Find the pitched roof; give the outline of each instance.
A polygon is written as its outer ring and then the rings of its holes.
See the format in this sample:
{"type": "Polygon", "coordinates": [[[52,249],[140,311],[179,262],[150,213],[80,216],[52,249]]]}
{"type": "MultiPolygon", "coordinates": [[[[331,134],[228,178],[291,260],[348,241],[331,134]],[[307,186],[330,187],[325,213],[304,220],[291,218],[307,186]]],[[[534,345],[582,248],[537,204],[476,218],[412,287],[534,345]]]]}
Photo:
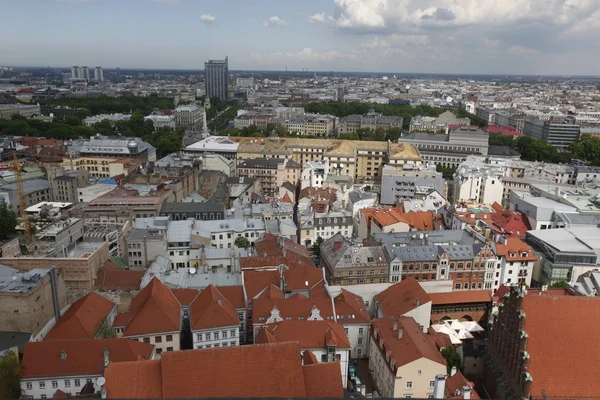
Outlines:
{"type": "Polygon", "coordinates": [[[434,217],[433,213],[429,211],[405,213],[402,207],[389,208],[385,207],[383,208],[364,208],[359,211],[366,220],[367,227],[370,227],[373,220],[383,227],[399,223],[405,223],[416,230],[425,231],[434,229],[434,225],[433,223],[434,217]]]}
{"type": "Polygon", "coordinates": [[[388,317],[394,317],[403,315],[419,306],[431,301],[430,297],[416,280],[412,277],[408,277],[400,282],[391,286],[386,290],[375,296],[379,306],[384,315],[388,317]]]}
{"type": "Polygon", "coordinates": [[[162,398],[162,369],[160,360],[150,360],[148,361],[142,361],[124,362],[116,364],[110,364],[106,370],[104,376],[106,380],[105,388],[107,393],[107,398],[137,398],[141,399],[156,398],[162,398]]]}
{"type": "Polygon", "coordinates": [[[492,294],[491,290],[470,290],[466,291],[459,291],[436,293],[430,293],[429,296],[431,299],[433,306],[437,305],[456,304],[474,303],[491,302],[491,298],[492,294]]]}
{"type": "Polygon", "coordinates": [[[244,297],[244,293],[243,286],[239,285],[237,286],[219,286],[218,289],[221,294],[230,302],[235,309],[246,309],[246,302],[244,297]]]}
{"type": "Polygon", "coordinates": [[[447,377],[445,385],[446,393],[447,398],[451,398],[462,399],[463,397],[461,393],[463,387],[468,386],[471,390],[471,399],[476,400],[480,399],[480,397],[474,388],[474,384],[466,379],[460,371],[456,371],[455,374],[447,377]]]}
{"type": "Polygon", "coordinates": [[[327,321],[288,320],[266,325],[255,339],[255,343],[262,343],[265,338],[264,330],[268,330],[279,343],[284,342],[295,341],[299,342],[302,349],[323,349],[329,346],[335,346],[342,349],[348,349],[351,347],[342,325],[333,322],[327,321]]]}
{"type": "Polygon", "coordinates": [[[116,266],[111,260],[107,260],[106,262],[98,272],[98,276],[95,282],[95,289],[101,291],[126,291],[139,290],[142,277],[144,276],[145,270],[141,269],[122,269],[116,266]]]}
{"type": "Polygon", "coordinates": [[[270,344],[162,353],[161,361],[138,361],[142,366],[134,368],[132,363],[116,363],[109,365],[105,373],[107,398],[231,398],[307,398],[307,388],[313,398],[316,390],[331,397],[343,397],[340,366],[336,363],[326,363],[333,365],[328,368],[312,368],[306,373],[299,356],[300,350],[298,343],[276,343],[270,344]],[[144,388],[145,384],[152,385],[152,390],[144,388]],[[327,381],[318,378],[326,375],[327,381]],[[338,375],[333,371],[337,366],[338,375]],[[160,370],[160,378],[156,375],[160,370]]]}
{"type": "Polygon", "coordinates": [[[122,315],[128,317],[127,319],[122,317],[115,320],[114,326],[121,326],[118,324],[123,324],[126,326],[124,336],[134,336],[154,333],[179,332],[181,328],[180,309],[180,305],[176,298],[170,290],[155,277],[154,277],[146,287],[133,299],[129,312],[122,315]]]}
{"type": "Polygon", "coordinates": [[[304,379],[307,398],[317,398],[321,399],[326,398],[340,398],[344,397],[344,392],[342,386],[335,383],[342,380],[340,362],[335,362],[319,363],[315,364],[305,365],[302,368],[304,375],[304,379]]]}
{"type": "Polygon", "coordinates": [[[201,290],[197,289],[177,288],[170,288],[171,291],[181,306],[189,306],[199,294],[200,294],[201,290]]]}
{"type": "MultiPolygon", "coordinates": [[[[304,291],[310,292],[311,297],[328,297],[324,289],[325,282],[322,268],[308,268],[304,269],[294,269],[286,270],[282,273],[286,284],[286,290],[291,292],[304,291]]],[[[243,272],[244,276],[244,285],[246,290],[247,298],[252,299],[261,293],[271,285],[279,288],[280,284],[280,273],[276,270],[265,270],[261,271],[253,270],[248,270],[243,272]]]]}
{"type": "Polygon", "coordinates": [[[320,316],[324,319],[334,319],[333,307],[330,299],[319,298],[315,299],[295,295],[285,299],[253,299],[253,319],[254,323],[265,323],[268,319],[272,310],[276,307],[279,311],[282,318],[285,319],[289,318],[296,320],[301,318],[306,319],[311,315],[312,310],[316,307],[320,311],[320,316]]]}
{"type": "Polygon", "coordinates": [[[76,340],[57,340],[38,342],[28,342],[25,346],[24,356],[21,365],[21,377],[25,379],[47,377],[97,375],[102,373],[104,365],[104,349],[108,349],[110,362],[135,361],[140,356],[145,359],[150,359],[154,350],[153,345],[127,339],[78,339],[76,340]],[[61,360],[61,351],[66,351],[66,359],[61,360]]]}
{"type": "Polygon", "coordinates": [[[219,290],[211,284],[207,287],[195,298],[190,307],[190,321],[192,330],[197,330],[239,325],[239,321],[236,310],[219,290]]]}
{"type": "Polygon", "coordinates": [[[600,340],[600,331],[590,327],[590,322],[600,320],[600,302],[595,298],[576,296],[548,296],[528,295],[523,298],[523,309],[525,316],[524,330],[528,334],[527,351],[530,356],[528,370],[532,377],[531,395],[535,398],[542,398],[544,389],[548,398],[598,398],[597,372],[598,368],[597,361],[600,357],[600,348],[596,345],[600,340]]]}
{"type": "Polygon", "coordinates": [[[411,317],[398,317],[396,318],[390,318],[376,319],[372,320],[373,327],[381,341],[376,341],[376,344],[384,354],[389,351],[396,367],[400,367],[422,358],[425,358],[446,366],[446,362],[441,353],[433,343],[427,339],[427,335],[423,332],[419,324],[411,317]],[[402,337],[398,340],[398,330],[402,329],[402,337]],[[397,322],[397,329],[394,331],[394,323],[397,322]],[[381,342],[383,346],[383,350],[380,346],[381,342]]]}
{"type": "Polygon", "coordinates": [[[341,289],[341,293],[334,298],[334,304],[338,322],[342,324],[357,323],[370,323],[370,319],[367,308],[362,297],[355,294],[345,289],[341,289]]]}
{"type": "Polygon", "coordinates": [[[506,239],[506,244],[496,243],[497,255],[506,257],[506,261],[536,261],[537,257],[535,256],[531,247],[520,239],[516,237],[510,237],[506,239]],[[511,258],[511,254],[514,255],[511,258]],[[526,253],[526,255],[522,254],[526,253]]]}
{"type": "Polygon", "coordinates": [[[107,318],[115,306],[113,302],[94,292],[91,292],[71,305],[69,308],[47,335],[45,340],[68,339],[91,339],[95,337],[97,329],[105,318],[107,318]]]}

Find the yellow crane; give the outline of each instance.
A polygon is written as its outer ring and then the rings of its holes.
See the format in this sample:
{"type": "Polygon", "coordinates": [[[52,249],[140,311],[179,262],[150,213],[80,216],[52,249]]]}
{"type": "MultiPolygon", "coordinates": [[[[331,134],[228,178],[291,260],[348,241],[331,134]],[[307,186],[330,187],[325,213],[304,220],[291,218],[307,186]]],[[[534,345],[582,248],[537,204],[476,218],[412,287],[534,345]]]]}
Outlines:
{"type": "Polygon", "coordinates": [[[31,228],[30,223],[27,212],[27,207],[24,190],[21,173],[21,166],[18,160],[16,152],[13,155],[13,164],[12,168],[16,173],[16,177],[17,193],[19,198],[20,212],[24,230],[25,235],[28,240],[31,236],[31,228]]]}

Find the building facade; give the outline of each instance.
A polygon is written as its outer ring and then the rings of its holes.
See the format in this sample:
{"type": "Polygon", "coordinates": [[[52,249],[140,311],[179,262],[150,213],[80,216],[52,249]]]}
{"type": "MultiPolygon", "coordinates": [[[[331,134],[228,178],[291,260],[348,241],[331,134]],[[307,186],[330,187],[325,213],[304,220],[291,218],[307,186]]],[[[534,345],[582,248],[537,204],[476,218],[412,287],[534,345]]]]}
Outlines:
{"type": "Polygon", "coordinates": [[[228,56],[223,60],[210,60],[205,63],[205,89],[207,97],[217,97],[222,100],[226,100],[228,97],[229,84],[228,61],[228,56]]]}

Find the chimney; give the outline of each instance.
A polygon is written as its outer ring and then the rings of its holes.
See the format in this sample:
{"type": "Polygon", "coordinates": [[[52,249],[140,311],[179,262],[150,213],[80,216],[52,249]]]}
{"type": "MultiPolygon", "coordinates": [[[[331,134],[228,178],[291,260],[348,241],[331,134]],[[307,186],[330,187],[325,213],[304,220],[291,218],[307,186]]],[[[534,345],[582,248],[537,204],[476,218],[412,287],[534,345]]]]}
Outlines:
{"type": "Polygon", "coordinates": [[[451,369],[450,376],[454,376],[456,374],[457,370],[456,366],[453,366],[451,369]]]}
{"type": "Polygon", "coordinates": [[[106,348],[103,349],[104,367],[107,368],[110,362],[109,357],[109,350],[106,348]]]}
{"type": "Polygon", "coordinates": [[[471,399],[471,388],[468,386],[463,386],[462,389],[462,399],[471,399]]]}
{"type": "Polygon", "coordinates": [[[402,329],[398,329],[397,337],[398,339],[402,339],[403,335],[403,331],[402,329]]]}
{"type": "Polygon", "coordinates": [[[398,328],[398,323],[399,322],[395,321],[393,323],[393,331],[396,331],[398,328]]]}
{"type": "Polygon", "coordinates": [[[445,388],[446,376],[441,374],[437,374],[435,378],[433,399],[444,399],[445,397],[445,388]]]}
{"type": "Polygon", "coordinates": [[[67,358],[67,354],[65,350],[61,350],[60,355],[61,360],[66,360],[67,358]]]}
{"type": "Polygon", "coordinates": [[[221,298],[217,298],[217,303],[220,307],[222,304],[222,299],[221,298]]]}

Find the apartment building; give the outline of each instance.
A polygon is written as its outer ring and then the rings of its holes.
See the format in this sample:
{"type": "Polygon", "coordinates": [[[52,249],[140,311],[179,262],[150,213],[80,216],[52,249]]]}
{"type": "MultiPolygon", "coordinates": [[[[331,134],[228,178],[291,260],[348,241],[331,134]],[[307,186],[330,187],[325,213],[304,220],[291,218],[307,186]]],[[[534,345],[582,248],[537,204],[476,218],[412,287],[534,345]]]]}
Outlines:
{"type": "Polygon", "coordinates": [[[579,140],[581,129],[580,125],[575,124],[573,120],[563,120],[565,121],[551,120],[546,121],[538,120],[529,120],[524,123],[523,133],[527,136],[543,141],[555,147],[559,150],[567,150],[571,144],[579,140]]]}
{"type": "Polygon", "coordinates": [[[315,243],[318,237],[320,237],[326,240],[339,233],[346,237],[352,237],[354,232],[354,225],[351,211],[343,210],[338,211],[324,212],[317,212],[311,213],[305,218],[299,221],[300,238],[300,242],[304,244],[308,247],[315,243]]]}
{"type": "Polygon", "coordinates": [[[153,124],[155,132],[156,131],[162,128],[175,129],[177,125],[176,124],[174,115],[149,115],[144,117],[144,121],[151,121],[153,124]]]}
{"type": "Polygon", "coordinates": [[[435,191],[439,193],[446,193],[445,183],[442,173],[436,171],[435,165],[418,165],[408,164],[399,169],[390,165],[384,166],[382,170],[381,191],[381,204],[390,205],[396,205],[404,200],[419,199],[425,198],[430,192],[435,191]]]}
{"type": "Polygon", "coordinates": [[[234,307],[220,291],[211,284],[199,293],[189,307],[189,315],[194,349],[204,349],[239,346],[240,342],[240,322],[237,311],[234,307]]]}
{"type": "Polygon", "coordinates": [[[337,129],[337,134],[343,134],[354,133],[361,129],[369,129],[374,131],[378,129],[383,129],[386,133],[389,128],[402,128],[403,122],[403,117],[385,116],[380,113],[376,113],[372,108],[367,114],[356,114],[347,116],[340,119],[337,129]]]}
{"type": "Polygon", "coordinates": [[[497,253],[500,260],[499,270],[496,271],[494,277],[494,284],[492,288],[495,292],[502,284],[511,285],[526,285],[530,288],[532,281],[534,265],[538,260],[532,248],[524,242],[518,238],[513,237],[509,237],[496,244],[497,253]]]}
{"type": "Polygon", "coordinates": [[[67,171],[72,170],[87,171],[90,178],[108,178],[120,175],[127,176],[141,168],[142,163],[138,160],[130,158],[98,157],[92,156],[90,157],[81,157],[66,159],[63,162],[61,166],[67,171]]]}
{"type": "MultiPolygon", "coordinates": [[[[372,325],[370,335],[369,369],[374,379],[374,383],[382,397],[389,398],[444,398],[436,396],[437,377],[447,375],[446,362],[434,341],[430,340],[413,318],[409,317],[393,317],[389,318],[372,320],[372,325]]],[[[442,385],[442,394],[444,390],[442,385]]]]}
{"type": "MultiPolygon", "coordinates": [[[[34,179],[23,182],[23,190],[26,206],[30,207],[41,202],[52,201],[52,191],[49,182],[45,179],[34,179]]],[[[20,203],[17,185],[17,183],[11,183],[0,186],[0,198],[10,207],[16,212],[20,213],[20,203]]]]}
{"type": "Polygon", "coordinates": [[[336,117],[330,115],[312,114],[303,114],[289,119],[277,117],[271,119],[269,122],[279,124],[286,128],[290,133],[305,136],[324,137],[329,136],[335,131],[336,117]]]}
{"type": "Polygon", "coordinates": [[[348,238],[338,233],[324,242],[321,246],[321,261],[327,273],[327,279],[330,284],[344,286],[354,284],[377,283],[383,283],[388,282],[389,276],[389,263],[388,263],[382,246],[357,246],[348,238]]]}
{"type": "Polygon", "coordinates": [[[71,157],[101,156],[102,157],[132,158],[141,161],[156,161],[156,150],[153,146],[139,138],[132,137],[112,136],[103,136],[99,134],[87,139],[79,139],[69,142],[67,154],[71,157]]]}
{"type": "Polygon", "coordinates": [[[196,104],[191,104],[189,105],[181,105],[176,108],[173,112],[173,120],[175,127],[183,127],[187,129],[196,130],[201,130],[203,125],[204,115],[204,108],[200,107],[196,104]]]}
{"type": "Polygon", "coordinates": [[[56,202],[75,203],[79,203],[79,187],[86,186],[89,182],[89,173],[85,170],[78,170],[76,171],[67,171],[65,174],[50,180],[50,184],[52,191],[52,199],[56,202]]]}
{"type": "Polygon", "coordinates": [[[237,173],[239,177],[247,177],[260,179],[261,189],[261,194],[266,197],[277,197],[279,193],[279,188],[287,181],[295,185],[299,182],[301,171],[301,165],[292,160],[281,158],[258,158],[247,160],[237,165],[237,173]]]}
{"type": "Polygon", "coordinates": [[[365,304],[363,298],[347,290],[342,288],[340,294],[333,299],[337,322],[343,326],[346,335],[351,346],[350,357],[353,359],[360,358],[364,358],[368,356],[370,326],[371,319],[369,315],[368,308],[365,304]]]}
{"type": "Polygon", "coordinates": [[[123,253],[125,263],[131,268],[144,268],[154,261],[158,256],[167,254],[167,240],[166,231],[148,228],[143,229],[131,229],[125,239],[126,252],[123,253]]]}

